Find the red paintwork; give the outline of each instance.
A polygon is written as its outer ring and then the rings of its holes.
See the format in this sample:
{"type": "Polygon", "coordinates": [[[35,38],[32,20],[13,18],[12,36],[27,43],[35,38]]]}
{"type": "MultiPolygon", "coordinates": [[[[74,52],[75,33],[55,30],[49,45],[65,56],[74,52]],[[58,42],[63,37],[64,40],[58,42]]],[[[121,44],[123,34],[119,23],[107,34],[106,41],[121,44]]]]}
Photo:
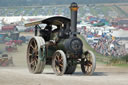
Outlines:
{"type": "Polygon", "coordinates": [[[14,30],[15,26],[16,25],[6,25],[2,27],[2,31],[9,31],[14,30]]]}

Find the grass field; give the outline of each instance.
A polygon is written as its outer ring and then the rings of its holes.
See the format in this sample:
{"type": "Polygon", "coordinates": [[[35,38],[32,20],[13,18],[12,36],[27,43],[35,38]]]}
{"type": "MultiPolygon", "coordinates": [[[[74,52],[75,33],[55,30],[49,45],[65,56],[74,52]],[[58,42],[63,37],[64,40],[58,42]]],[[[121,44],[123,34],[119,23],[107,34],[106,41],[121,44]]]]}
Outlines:
{"type": "Polygon", "coordinates": [[[113,66],[125,67],[128,67],[128,64],[116,64],[114,65],[113,66]]]}
{"type": "MultiPolygon", "coordinates": [[[[59,7],[53,6],[44,6],[48,9],[46,11],[44,8],[45,11],[42,10],[42,6],[33,7],[35,6],[27,7],[18,7],[4,8],[0,8],[1,9],[5,10],[3,14],[0,15],[2,16],[6,16],[9,12],[16,13],[13,15],[19,16],[17,15],[21,16],[20,15],[26,16],[30,15],[33,16],[42,15],[41,11],[42,12],[44,12],[44,14],[49,15],[53,15],[55,14],[55,10],[57,10],[57,14],[63,14],[63,11],[61,11],[65,9],[63,8],[67,8],[67,5],[63,6],[57,6],[59,7]]],[[[127,12],[128,7],[127,5],[115,4],[107,4],[109,5],[103,4],[96,4],[95,6],[91,6],[87,7],[89,8],[91,13],[95,16],[98,16],[100,14],[104,14],[105,17],[112,18],[112,16],[108,14],[112,12],[113,13],[114,11],[115,15],[115,16],[120,17],[128,17],[128,10],[127,12]]],[[[79,10],[80,14],[79,12],[80,16],[84,16],[86,12],[85,9],[86,11],[86,7],[82,8],[84,5],[80,5],[81,8],[79,10]]],[[[114,17],[114,14],[113,15],[114,17]]]]}

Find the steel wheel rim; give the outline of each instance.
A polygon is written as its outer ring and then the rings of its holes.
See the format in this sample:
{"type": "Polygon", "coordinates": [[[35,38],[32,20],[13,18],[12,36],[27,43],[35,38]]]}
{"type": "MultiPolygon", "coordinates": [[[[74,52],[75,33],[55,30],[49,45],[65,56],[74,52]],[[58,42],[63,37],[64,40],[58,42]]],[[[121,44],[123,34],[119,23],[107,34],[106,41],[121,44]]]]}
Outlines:
{"type": "Polygon", "coordinates": [[[92,57],[90,53],[88,53],[85,58],[84,61],[85,74],[86,73],[88,74],[91,73],[92,69],[92,57]]]}
{"type": "Polygon", "coordinates": [[[62,74],[61,73],[63,70],[63,63],[64,65],[62,56],[58,51],[55,55],[55,69],[58,74],[62,74]]]}
{"type": "Polygon", "coordinates": [[[29,45],[27,55],[28,60],[28,64],[32,72],[34,72],[36,69],[36,67],[38,63],[38,47],[36,39],[33,38],[30,42],[29,45]]]}

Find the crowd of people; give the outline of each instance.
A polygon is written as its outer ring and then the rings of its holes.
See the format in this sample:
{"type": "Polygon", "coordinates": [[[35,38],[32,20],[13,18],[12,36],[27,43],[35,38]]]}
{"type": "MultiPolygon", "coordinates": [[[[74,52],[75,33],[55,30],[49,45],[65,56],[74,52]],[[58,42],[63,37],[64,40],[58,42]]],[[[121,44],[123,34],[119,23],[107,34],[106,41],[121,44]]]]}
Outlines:
{"type": "Polygon", "coordinates": [[[106,56],[116,56],[117,57],[126,55],[127,53],[124,45],[120,45],[118,42],[120,41],[116,40],[108,39],[105,37],[103,38],[102,38],[97,42],[99,43],[95,43],[92,45],[92,49],[93,48],[98,52],[106,56]]]}
{"type": "Polygon", "coordinates": [[[106,35],[108,34],[99,36],[98,35],[97,33],[93,33],[89,31],[86,32],[85,30],[85,35],[84,35],[86,40],[89,41],[87,39],[88,35],[92,35],[95,36],[93,37],[98,36],[98,42],[92,42],[94,43],[90,42],[92,43],[88,42],[92,48],[93,48],[97,51],[96,52],[103,54],[101,55],[110,56],[116,57],[125,56],[128,52],[126,49],[124,43],[123,45],[119,44],[120,40],[120,39],[113,38],[113,36],[111,35],[106,35]]]}

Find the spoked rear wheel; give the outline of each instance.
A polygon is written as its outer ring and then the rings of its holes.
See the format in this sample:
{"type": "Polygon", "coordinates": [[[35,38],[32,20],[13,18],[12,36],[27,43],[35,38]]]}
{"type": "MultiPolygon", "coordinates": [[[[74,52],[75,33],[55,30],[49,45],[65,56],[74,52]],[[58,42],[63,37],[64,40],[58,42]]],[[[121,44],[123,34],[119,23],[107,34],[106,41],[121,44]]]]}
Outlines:
{"type": "Polygon", "coordinates": [[[44,39],[41,37],[33,37],[29,42],[27,50],[27,61],[28,67],[30,72],[35,74],[40,73],[42,73],[43,70],[45,65],[46,61],[44,57],[44,56],[43,52],[44,54],[43,50],[44,52],[43,48],[40,47],[43,46],[45,43],[44,39]]]}
{"type": "Polygon", "coordinates": [[[82,56],[85,58],[82,59],[81,68],[82,72],[87,75],[92,75],[94,73],[96,66],[96,62],[95,55],[92,53],[94,52],[88,51],[82,56]]]}
{"type": "Polygon", "coordinates": [[[54,55],[52,61],[52,65],[53,69],[57,76],[58,75],[60,76],[64,74],[66,69],[67,63],[66,57],[65,53],[61,50],[57,50],[54,55]]]}

